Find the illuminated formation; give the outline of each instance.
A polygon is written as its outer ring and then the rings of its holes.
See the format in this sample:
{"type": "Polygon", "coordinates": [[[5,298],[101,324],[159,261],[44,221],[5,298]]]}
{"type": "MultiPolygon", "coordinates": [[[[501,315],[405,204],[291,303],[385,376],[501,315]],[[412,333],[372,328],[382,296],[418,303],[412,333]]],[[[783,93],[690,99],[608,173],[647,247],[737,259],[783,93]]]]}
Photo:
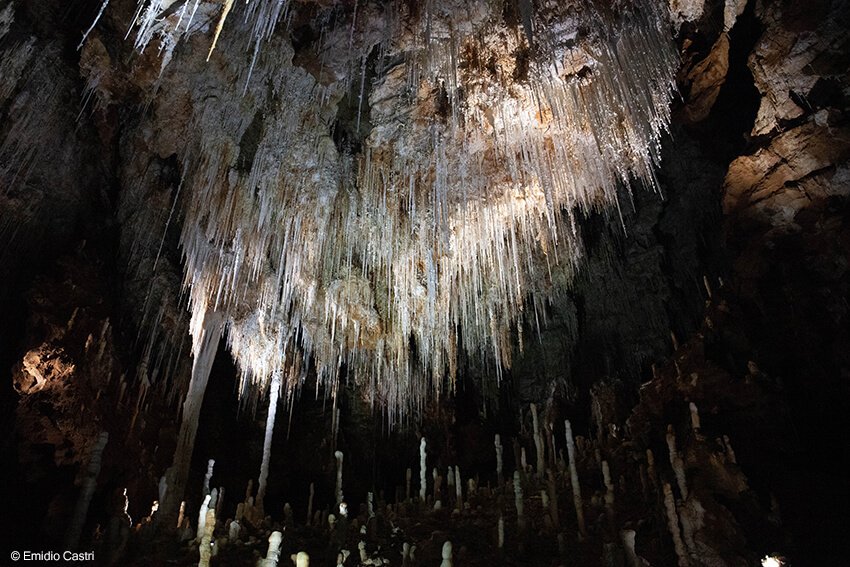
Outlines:
{"type": "Polygon", "coordinates": [[[676,62],[663,9],[624,3],[615,10],[591,3],[546,3],[511,26],[489,2],[430,2],[422,13],[412,14],[402,4],[379,8],[365,5],[349,17],[351,53],[343,65],[331,40],[322,48],[335,56],[329,85],[291,65],[292,47],[270,33],[287,8],[287,2],[211,3],[152,0],[139,6],[135,45],[142,50],[157,38],[165,52],[191,30],[216,28],[219,64],[237,65],[225,51],[239,51],[255,44],[251,67],[235,71],[247,81],[244,97],[230,85],[207,85],[220,96],[194,106],[193,129],[198,134],[185,150],[183,247],[193,320],[202,321],[211,310],[224,314],[230,348],[242,372],[242,396],[264,392],[274,372],[284,372],[283,396],[290,399],[312,363],[330,395],[335,395],[342,364],[368,398],[385,406],[391,420],[418,410],[428,395],[454,383],[460,344],[497,372],[510,364],[510,334],[527,319],[536,323],[537,311],[558,284],[567,283],[581,251],[574,214],[618,206],[618,189],[636,178],[652,187],[660,137],[669,121],[668,101],[676,62]],[[327,124],[344,92],[358,92],[358,127],[368,111],[370,127],[356,156],[334,147],[327,124]],[[259,112],[263,123],[252,161],[245,162],[238,144],[259,112]],[[369,54],[378,55],[374,80],[365,76],[369,54]],[[268,105],[263,84],[269,86],[278,105],[268,105]],[[220,29],[229,12],[234,28],[220,29]]]}

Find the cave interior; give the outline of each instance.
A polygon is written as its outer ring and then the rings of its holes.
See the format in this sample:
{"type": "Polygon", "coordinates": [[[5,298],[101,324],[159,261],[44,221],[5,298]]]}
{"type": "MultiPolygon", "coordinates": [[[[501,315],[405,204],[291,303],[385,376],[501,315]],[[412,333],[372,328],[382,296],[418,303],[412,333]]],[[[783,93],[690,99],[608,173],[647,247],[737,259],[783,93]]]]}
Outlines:
{"type": "Polygon", "coordinates": [[[436,566],[771,567],[845,565],[844,539],[850,513],[850,1],[827,0],[4,0],[0,5],[0,389],[3,550],[0,560],[131,566],[436,566]]]}

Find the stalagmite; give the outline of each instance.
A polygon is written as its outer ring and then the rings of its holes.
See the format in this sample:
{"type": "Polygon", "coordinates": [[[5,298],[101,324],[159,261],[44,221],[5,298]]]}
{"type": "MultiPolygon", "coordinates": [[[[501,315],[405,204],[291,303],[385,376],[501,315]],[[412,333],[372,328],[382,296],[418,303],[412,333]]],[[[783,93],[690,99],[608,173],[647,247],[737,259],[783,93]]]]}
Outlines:
{"type": "Polygon", "coordinates": [[[282,540],[282,533],[279,531],[273,531],[270,535],[268,540],[269,544],[266,557],[260,562],[260,567],[276,567],[278,564],[280,553],[280,548],[282,540]]]}
{"type": "Polygon", "coordinates": [[[307,512],[306,523],[308,525],[310,525],[312,521],[313,511],[313,502],[315,489],[313,481],[309,486],[309,492],[307,512]]]}
{"type": "Polygon", "coordinates": [[[503,446],[501,445],[500,436],[499,434],[495,434],[495,441],[494,441],[496,456],[496,466],[497,480],[499,489],[501,489],[504,484],[503,473],[503,446]]]}
{"type": "Polygon", "coordinates": [[[343,453],[337,450],[334,454],[337,466],[336,469],[336,492],[335,490],[336,502],[338,505],[342,503],[344,499],[342,486],[343,476],[343,453]]]}
{"type": "Polygon", "coordinates": [[[200,559],[197,567],[210,567],[210,559],[213,552],[212,545],[212,537],[216,522],[215,515],[215,511],[211,509],[206,511],[204,518],[204,524],[205,528],[201,536],[199,544],[199,551],[200,559]]]}
{"type": "Polygon", "coordinates": [[[654,455],[651,449],[646,449],[647,467],[647,473],[651,484],[654,489],[657,489],[657,472],[656,474],[654,455]]]}
{"type": "Polygon", "coordinates": [[[275,423],[278,402],[281,385],[281,376],[280,371],[275,371],[272,375],[269,392],[269,402],[265,430],[263,450],[263,454],[258,482],[258,491],[255,500],[255,504],[260,512],[264,513],[264,498],[266,493],[273,434],[275,423]]]}
{"type": "Polygon", "coordinates": [[[700,430],[700,418],[699,414],[698,409],[694,402],[690,402],[689,405],[690,417],[691,423],[691,427],[695,434],[699,434],[700,430]]]}
{"type": "Polygon", "coordinates": [[[190,326],[193,342],[192,350],[193,356],[192,372],[187,393],[182,409],[181,424],[172,465],[167,472],[172,475],[168,478],[166,495],[155,518],[155,523],[160,522],[166,526],[173,525],[185,489],[199,418],[200,411],[209,376],[223,329],[223,317],[217,313],[205,311],[205,305],[193,305],[192,321],[190,326]]]}
{"type": "Polygon", "coordinates": [[[463,504],[462,487],[461,476],[459,466],[455,465],[455,477],[456,499],[456,508],[459,512],[463,510],[463,504]]]}
{"type": "Polygon", "coordinates": [[[214,507],[217,517],[223,517],[222,513],[223,505],[225,490],[223,486],[218,488],[218,496],[216,500],[215,507],[214,507]]]}
{"type": "Polygon", "coordinates": [[[367,508],[368,518],[371,518],[375,517],[373,498],[374,499],[373,491],[372,493],[371,491],[367,493],[367,508]]]}
{"type": "Polygon", "coordinates": [[[628,567],[642,567],[638,559],[635,548],[636,533],[635,530],[629,529],[625,529],[620,532],[628,567]]]}
{"type": "Polygon", "coordinates": [[[199,511],[196,540],[199,541],[204,537],[205,529],[205,524],[209,508],[209,504],[211,499],[211,495],[207,494],[204,498],[199,511]]]}
{"type": "Polygon", "coordinates": [[[452,567],[453,564],[452,559],[452,544],[450,541],[446,541],[443,545],[441,554],[442,560],[440,567],[452,567]]]}
{"type": "Polygon", "coordinates": [[[185,512],[185,506],[186,504],[184,500],[180,504],[177,522],[176,526],[178,529],[181,528],[184,520],[185,512]]]}
{"type": "Polygon", "coordinates": [[[442,485],[443,477],[439,473],[438,469],[435,466],[432,471],[432,475],[434,483],[434,497],[435,501],[440,499],[442,495],[442,485]]]}
{"type": "Polygon", "coordinates": [[[571,427],[569,420],[565,420],[565,434],[567,445],[571,486],[579,530],[582,537],[586,537],[587,533],[584,519],[583,506],[581,492],[576,465],[575,444],[571,427]]]}
{"type": "Polygon", "coordinates": [[[229,526],[228,537],[231,542],[238,540],[240,535],[241,527],[238,520],[233,520],[229,526]]]}
{"type": "Polygon", "coordinates": [[[64,544],[66,549],[74,549],[78,546],[81,533],[84,526],[90,503],[96,488],[97,478],[100,473],[103,455],[110,435],[106,431],[100,433],[96,442],[92,448],[87,466],[81,483],[80,490],[69,526],[65,536],[64,544]]]}
{"type": "Polygon", "coordinates": [[[210,481],[213,475],[213,471],[215,463],[215,459],[209,459],[208,464],[207,470],[204,478],[202,494],[204,496],[210,494],[210,481]]]}
{"type": "Polygon", "coordinates": [[[504,546],[505,528],[504,519],[500,514],[498,521],[497,530],[497,545],[499,549],[502,549],[504,546]]]}
{"type": "Polygon", "coordinates": [[[420,502],[424,503],[426,500],[426,490],[427,486],[426,479],[427,475],[426,458],[426,439],[422,436],[420,443],[419,451],[420,453],[420,479],[419,496],[420,502]]]}
{"type": "Polygon", "coordinates": [[[296,567],[309,567],[309,556],[305,551],[301,551],[296,554],[292,554],[291,558],[296,567]]]}
{"type": "Polygon", "coordinates": [[[726,456],[729,461],[734,464],[737,464],[737,460],[736,455],[731,445],[728,435],[724,435],[723,438],[725,449],[726,456]]]}
{"type": "Polygon", "coordinates": [[[676,555],[677,555],[679,567],[688,567],[689,563],[686,550],[681,536],[677,511],[671,487],[666,481],[663,485],[664,503],[668,521],[668,528],[671,534],[676,555]]]}
{"type": "Polygon", "coordinates": [[[612,507],[615,499],[614,488],[611,478],[609,463],[604,459],[602,462],[602,469],[604,485],[606,488],[606,492],[604,498],[606,507],[612,507]]]}
{"type": "Polygon", "coordinates": [[[672,425],[668,425],[668,430],[666,436],[670,462],[675,475],[682,499],[686,500],[688,496],[688,492],[683,460],[676,449],[676,437],[672,425]]]}
{"type": "Polygon", "coordinates": [[[560,524],[558,506],[558,499],[556,478],[554,473],[551,469],[547,469],[547,488],[549,500],[549,514],[555,528],[556,529],[560,529],[560,524]]]}
{"type": "Polygon", "coordinates": [[[525,527],[524,510],[523,493],[519,471],[514,472],[513,482],[515,497],[515,505],[517,513],[517,522],[519,531],[523,532],[525,527]]]}
{"type": "Polygon", "coordinates": [[[521,449],[521,456],[520,460],[521,468],[523,474],[527,473],[529,467],[527,463],[526,449],[523,446],[521,449]]]}
{"type": "Polygon", "coordinates": [[[545,458],[544,443],[538,416],[536,404],[530,404],[533,424],[533,437],[535,445],[536,453],[537,470],[536,471],[538,478],[543,478],[545,470],[545,458]]]}

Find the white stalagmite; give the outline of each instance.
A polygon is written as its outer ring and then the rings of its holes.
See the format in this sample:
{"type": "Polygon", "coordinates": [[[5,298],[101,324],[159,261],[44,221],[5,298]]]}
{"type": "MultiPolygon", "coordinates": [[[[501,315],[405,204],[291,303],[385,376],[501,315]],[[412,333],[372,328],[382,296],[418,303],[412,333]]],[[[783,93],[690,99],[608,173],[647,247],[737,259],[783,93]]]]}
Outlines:
{"type": "Polygon", "coordinates": [[[419,451],[420,453],[420,481],[419,494],[420,502],[424,503],[426,500],[426,492],[427,484],[426,480],[427,476],[426,457],[426,439],[422,436],[420,443],[419,451]]]}
{"type": "Polygon", "coordinates": [[[678,563],[679,567],[688,567],[689,563],[686,550],[681,535],[676,505],[670,484],[665,482],[663,486],[664,503],[668,521],[668,528],[671,534],[674,545],[674,549],[678,559],[678,563]]]}
{"type": "Polygon", "coordinates": [[[503,446],[501,445],[500,436],[499,434],[495,434],[495,441],[494,441],[496,456],[496,467],[497,481],[499,489],[501,489],[504,483],[503,474],[503,446]]]}
{"type": "Polygon", "coordinates": [[[682,499],[686,500],[688,496],[688,491],[683,461],[677,450],[675,433],[671,425],[668,425],[668,430],[666,436],[670,462],[676,478],[677,483],[682,499]]]}
{"type": "Polygon", "coordinates": [[[269,544],[266,557],[260,561],[260,567],[277,567],[280,555],[280,548],[282,540],[282,533],[279,531],[273,531],[270,535],[268,540],[269,544]]]}
{"type": "Polygon", "coordinates": [[[211,501],[211,495],[207,494],[204,498],[199,510],[196,541],[200,541],[203,537],[205,532],[205,524],[207,517],[207,513],[209,509],[210,499],[211,501]]]}
{"type": "Polygon", "coordinates": [[[213,475],[213,471],[215,463],[215,459],[208,459],[208,465],[207,470],[204,478],[202,494],[205,496],[210,493],[210,481],[213,475]]]}
{"type": "Polygon", "coordinates": [[[241,527],[238,520],[232,520],[229,526],[228,537],[232,543],[240,538],[241,527]]]}
{"type": "Polygon", "coordinates": [[[309,556],[305,551],[301,551],[296,554],[292,554],[291,558],[295,565],[295,567],[309,567],[309,556]]]}
{"type": "Polygon", "coordinates": [[[104,450],[108,442],[109,436],[106,431],[100,433],[96,442],[92,448],[81,484],[80,490],[69,526],[64,539],[65,549],[73,549],[78,546],[81,533],[84,526],[90,503],[96,488],[97,478],[100,472],[104,450]]]}
{"type": "Polygon", "coordinates": [[[337,466],[336,469],[336,489],[335,493],[337,504],[342,504],[344,499],[342,486],[343,474],[343,453],[337,450],[334,454],[337,466]]]}
{"type": "Polygon", "coordinates": [[[440,567],[452,567],[453,564],[452,559],[452,545],[451,541],[447,541],[443,544],[441,552],[442,560],[440,567]]]}
{"type": "Polygon", "coordinates": [[[584,518],[581,490],[576,466],[575,443],[571,427],[569,420],[565,420],[565,432],[568,454],[571,486],[579,530],[582,537],[586,537],[587,533],[584,518]]]}
{"type": "Polygon", "coordinates": [[[270,383],[268,412],[266,421],[262,461],[259,475],[257,495],[255,499],[255,504],[260,512],[264,511],[264,499],[267,487],[273,434],[281,385],[281,376],[280,371],[275,370],[270,383]]]}
{"type": "Polygon", "coordinates": [[[524,513],[523,490],[522,491],[521,479],[519,471],[514,471],[513,483],[515,498],[515,505],[517,513],[517,523],[519,531],[523,533],[525,524],[524,513]]]}
{"type": "Polygon", "coordinates": [[[535,444],[537,468],[536,472],[539,479],[542,478],[545,471],[545,455],[543,438],[538,416],[537,408],[535,403],[530,403],[533,423],[533,439],[535,444]]]}

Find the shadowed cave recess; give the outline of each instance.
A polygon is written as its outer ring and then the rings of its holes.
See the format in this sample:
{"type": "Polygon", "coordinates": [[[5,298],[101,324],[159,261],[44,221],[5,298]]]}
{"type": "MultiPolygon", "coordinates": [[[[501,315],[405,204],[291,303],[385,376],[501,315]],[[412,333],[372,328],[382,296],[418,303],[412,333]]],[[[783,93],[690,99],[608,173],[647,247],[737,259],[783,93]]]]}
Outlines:
{"type": "Polygon", "coordinates": [[[850,1],[735,0],[5,0],[0,5],[0,386],[3,564],[27,561],[92,565],[307,566],[814,566],[842,564],[850,495],[847,477],[850,417],[850,1]]]}

